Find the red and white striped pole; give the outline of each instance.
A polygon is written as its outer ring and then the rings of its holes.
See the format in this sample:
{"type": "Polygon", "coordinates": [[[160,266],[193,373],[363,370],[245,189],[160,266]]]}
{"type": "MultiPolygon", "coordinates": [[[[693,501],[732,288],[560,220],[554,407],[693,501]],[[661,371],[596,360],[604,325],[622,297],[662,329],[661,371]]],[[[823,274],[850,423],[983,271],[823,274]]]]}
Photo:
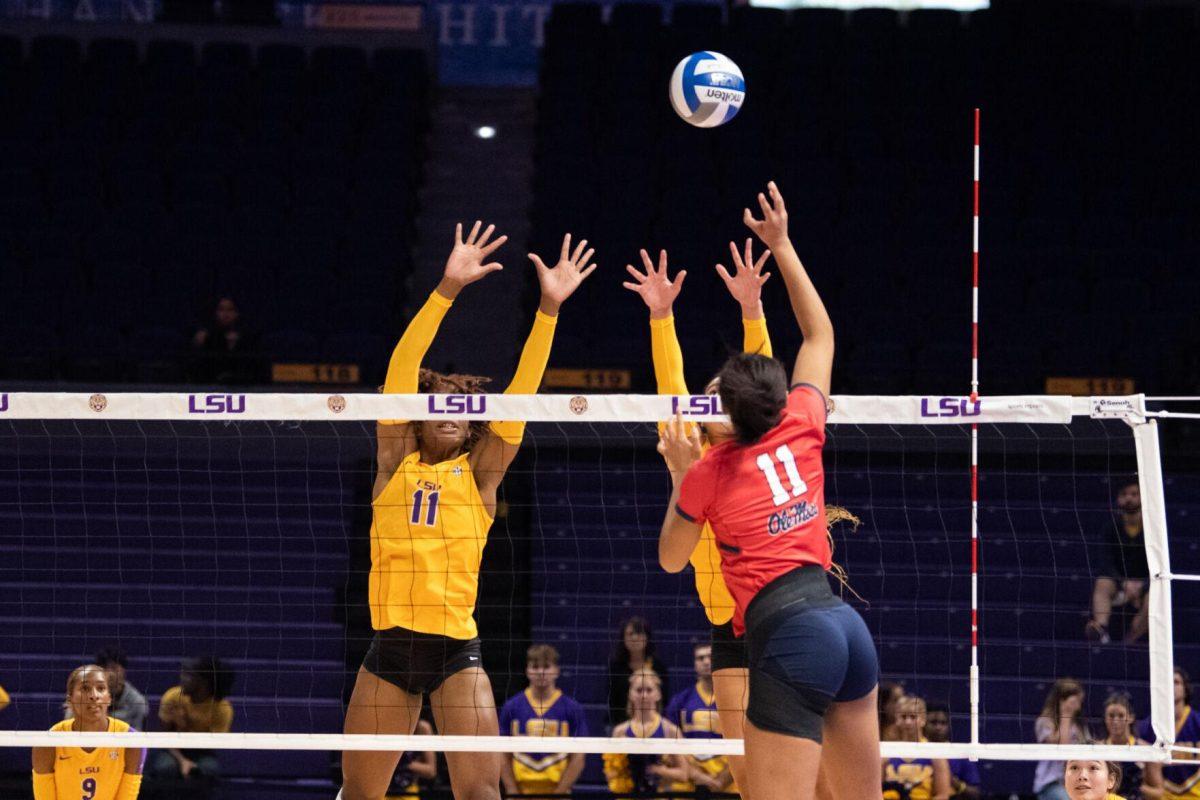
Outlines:
{"type": "MultiPolygon", "coordinates": [[[[980,695],[978,653],[978,568],[978,425],[972,422],[971,431],[971,644],[970,695],[971,744],[979,744],[979,699],[980,695]]],[[[980,108],[975,108],[974,113],[972,276],[972,347],[971,402],[978,401],[979,329],[979,233],[980,211],[980,108]]]]}

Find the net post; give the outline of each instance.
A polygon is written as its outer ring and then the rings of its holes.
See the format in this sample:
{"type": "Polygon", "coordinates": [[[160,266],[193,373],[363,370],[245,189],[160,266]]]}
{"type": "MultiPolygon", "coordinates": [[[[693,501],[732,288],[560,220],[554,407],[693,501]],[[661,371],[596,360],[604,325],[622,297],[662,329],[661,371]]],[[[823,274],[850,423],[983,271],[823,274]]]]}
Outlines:
{"type": "MultiPolygon", "coordinates": [[[[971,426],[971,460],[970,464],[971,518],[971,661],[969,672],[970,742],[974,745],[979,744],[979,719],[978,608],[978,425],[974,422],[971,426]]],[[[972,337],[971,402],[977,401],[979,385],[979,249],[980,193],[980,110],[977,106],[974,110],[973,167],[972,267],[972,337]]],[[[972,755],[972,761],[978,760],[972,755]]]]}
{"type": "Polygon", "coordinates": [[[1150,574],[1148,623],[1149,633],[1151,723],[1158,746],[1168,748],[1175,743],[1173,674],[1171,574],[1164,492],[1161,465],[1161,453],[1156,419],[1132,422],[1137,461],[1139,486],[1142,500],[1143,532],[1150,574]]]}

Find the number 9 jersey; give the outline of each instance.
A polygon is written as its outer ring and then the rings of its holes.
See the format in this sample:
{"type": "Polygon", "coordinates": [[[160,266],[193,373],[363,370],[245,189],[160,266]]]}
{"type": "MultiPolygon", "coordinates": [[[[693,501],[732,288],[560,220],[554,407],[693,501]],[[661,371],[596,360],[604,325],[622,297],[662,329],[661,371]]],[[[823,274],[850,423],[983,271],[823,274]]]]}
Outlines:
{"type": "Polygon", "coordinates": [[[691,522],[710,523],[720,549],[724,579],[737,605],[732,624],[737,635],[744,635],[746,607],[763,586],[800,566],[819,565],[828,570],[832,558],[825,518],[823,451],[825,440],[826,403],[822,392],[810,384],[798,384],[790,391],[781,421],[755,444],[746,446],[730,440],[712,448],[686,473],[675,511],[691,522]]]}
{"type": "MultiPolygon", "coordinates": [[[[135,798],[142,775],[130,775],[126,781],[126,748],[108,746],[98,747],[88,752],[78,747],[55,747],[54,784],[57,798],[80,798],[84,800],[125,800],[131,788],[135,798]],[[129,785],[122,791],[123,780],[129,785]]],[[[107,733],[124,733],[131,730],[127,723],[109,716],[107,733]]],[[[68,718],[52,726],[50,732],[71,732],[74,719],[68,718]]]]}

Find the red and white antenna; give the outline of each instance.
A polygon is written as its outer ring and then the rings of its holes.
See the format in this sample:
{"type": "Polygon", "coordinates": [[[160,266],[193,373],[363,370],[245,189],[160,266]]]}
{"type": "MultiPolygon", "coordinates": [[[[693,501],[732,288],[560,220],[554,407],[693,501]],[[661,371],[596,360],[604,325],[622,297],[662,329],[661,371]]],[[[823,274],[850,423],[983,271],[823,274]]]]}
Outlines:
{"type": "MultiPolygon", "coordinates": [[[[979,570],[978,551],[978,423],[972,423],[971,435],[971,637],[970,696],[971,744],[979,744],[979,699],[980,693],[978,655],[978,574],[979,570]]],[[[978,399],[979,331],[979,234],[980,212],[980,109],[975,107],[974,112],[973,180],[972,286],[972,336],[971,401],[975,403],[978,399]]]]}

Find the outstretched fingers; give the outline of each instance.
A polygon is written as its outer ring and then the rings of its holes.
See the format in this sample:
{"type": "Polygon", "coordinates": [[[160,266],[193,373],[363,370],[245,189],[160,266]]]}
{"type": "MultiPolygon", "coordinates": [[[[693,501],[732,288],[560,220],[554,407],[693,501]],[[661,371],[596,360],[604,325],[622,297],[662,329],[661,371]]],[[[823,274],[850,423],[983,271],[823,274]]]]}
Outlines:
{"type": "Polygon", "coordinates": [[[726,284],[732,283],[733,278],[722,264],[719,263],[715,265],[716,271],[726,284]]]}
{"type": "Polygon", "coordinates": [[[485,257],[491,254],[504,244],[508,239],[508,235],[502,235],[498,237],[493,241],[485,246],[483,244],[495,226],[490,226],[479,243],[481,255],[485,257]]]}
{"type": "Polygon", "coordinates": [[[730,249],[731,255],[735,269],[739,272],[745,269],[745,264],[735,242],[730,241],[730,249]]]}
{"type": "Polygon", "coordinates": [[[768,190],[774,206],[774,209],[777,214],[782,214],[786,213],[786,209],[782,195],[774,181],[768,182],[768,190]]]}
{"type": "Polygon", "coordinates": [[[536,269],[540,272],[544,272],[549,269],[536,253],[527,253],[528,257],[533,263],[536,269]]]}
{"type": "Polygon", "coordinates": [[[581,239],[571,256],[570,261],[578,264],[582,255],[586,248],[588,241],[587,239],[581,239]]]}
{"type": "Polygon", "coordinates": [[[561,248],[560,255],[560,262],[570,260],[570,251],[572,235],[569,232],[565,234],[561,248]]]}
{"type": "MultiPolygon", "coordinates": [[[[589,248],[581,256],[574,260],[575,262],[576,269],[582,271],[588,264],[591,260],[595,252],[594,248],[589,248]]],[[[586,239],[583,243],[586,244],[586,239]]]]}
{"type": "Polygon", "coordinates": [[[480,230],[482,226],[482,222],[480,220],[476,220],[465,242],[468,245],[474,245],[478,236],[480,230]]]}

